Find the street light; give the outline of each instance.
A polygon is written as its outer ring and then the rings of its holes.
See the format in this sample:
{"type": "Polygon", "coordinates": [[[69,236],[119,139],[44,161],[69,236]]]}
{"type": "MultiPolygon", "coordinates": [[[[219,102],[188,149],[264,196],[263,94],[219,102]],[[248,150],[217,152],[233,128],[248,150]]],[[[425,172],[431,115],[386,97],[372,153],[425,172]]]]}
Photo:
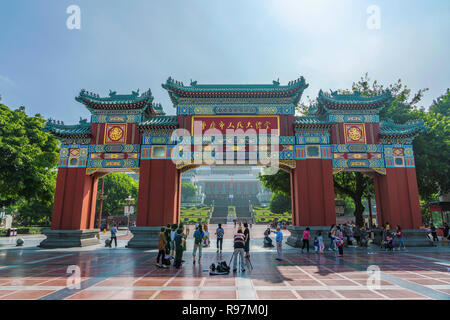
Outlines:
{"type": "Polygon", "coordinates": [[[133,208],[132,203],[135,199],[130,196],[132,195],[130,195],[124,200],[127,202],[127,206],[125,208],[125,214],[126,214],[128,218],[127,227],[127,234],[128,236],[129,228],[130,218],[130,214],[134,213],[134,206],[133,208]]]}

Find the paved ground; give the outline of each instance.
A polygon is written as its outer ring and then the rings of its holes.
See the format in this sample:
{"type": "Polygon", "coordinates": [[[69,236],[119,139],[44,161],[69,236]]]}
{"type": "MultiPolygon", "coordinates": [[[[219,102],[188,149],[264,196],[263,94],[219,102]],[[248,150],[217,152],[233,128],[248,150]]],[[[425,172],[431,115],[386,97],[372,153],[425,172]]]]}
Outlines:
{"type": "MultiPolygon", "coordinates": [[[[122,233],[118,248],[105,248],[101,245],[84,248],[46,250],[35,247],[44,237],[40,236],[24,237],[26,245],[18,249],[10,239],[0,237],[0,299],[139,299],[431,299],[450,300],[450,251],[449,247],[410,249],[406,252],[384,252],[375,247],[369,249],[346,248],[342,259],[337,257],[334,252],[301,254],[300,250],[284,245],[285,259],[282,263],[275,260],[275,250],[262,247],[263,226],[253,226],[252,231],[251,262],[254,268],[247,267],[247,272],[221,276],[209,276],[207,269],[211,263],[221,258],[216,254],[214,240],[210,248],[205,248],[201,265],[192,265],[192,239],[188,243],[188,249],[184,256],[185,262],[182,269],[178,270],[172,267],[166,271],[155,266],[156,250],[141,250],[124,248],[130,236],[122,233]],[[367,267],[374,265],[381,269],[379,287],[369,287],[367,267]],[[70,269],[80,270],[80,288],[66,286],[74,283],[70,269]]],[[[228,262],[232,253],[231,237],[234,226],[226,226],[226,238],[222,258],[228,262]]],[[[103,240],[107,235],[102,235],[103,240]]]]}

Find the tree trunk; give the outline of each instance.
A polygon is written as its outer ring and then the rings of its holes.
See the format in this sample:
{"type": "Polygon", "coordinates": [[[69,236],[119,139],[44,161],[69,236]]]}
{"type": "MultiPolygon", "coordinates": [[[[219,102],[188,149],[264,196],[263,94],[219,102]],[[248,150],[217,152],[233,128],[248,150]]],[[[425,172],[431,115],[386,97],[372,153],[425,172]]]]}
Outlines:
{"type": "Polygon", "coordinates": [[[354,213],[355,217],[355,222],[358,227],[362,227],[364,225],[363,214],[365,208],[363,204],[362,203],[362,197],[358,199],[353,199],[355,204],[355,209],[354,213]]]}

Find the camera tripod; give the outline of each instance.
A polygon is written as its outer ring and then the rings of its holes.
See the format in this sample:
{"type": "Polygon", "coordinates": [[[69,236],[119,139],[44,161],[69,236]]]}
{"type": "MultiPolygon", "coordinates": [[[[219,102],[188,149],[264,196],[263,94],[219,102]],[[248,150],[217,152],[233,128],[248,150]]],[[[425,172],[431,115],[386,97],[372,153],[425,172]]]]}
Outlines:
{"type": "MultiPolygon", "coordinates": [[[[246,255],[245,259],[246,265],[251,267],[252,271],[253,270],[253,266],[251,262],[250,257],[247,257],[246,255]]],[[[231,268],[231,264],[234,258],[235,258],[236,252],[237,251],[233,251],[233,253],[229,263],[230,268],[231,268]]]]}

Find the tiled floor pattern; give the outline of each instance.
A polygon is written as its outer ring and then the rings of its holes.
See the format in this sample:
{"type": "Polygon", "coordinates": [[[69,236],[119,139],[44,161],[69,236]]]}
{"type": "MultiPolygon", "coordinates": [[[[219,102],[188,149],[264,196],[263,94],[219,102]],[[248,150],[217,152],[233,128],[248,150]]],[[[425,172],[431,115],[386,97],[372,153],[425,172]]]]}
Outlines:
{"type": "MultiPolygon", "coordinates": [[[[324,255],[311,254],[300,254],[292,251],[286,254],[283,262],[276,262],[274,252],[257,252],[252,254],[251,261],[254,269],[223,276],[210,276],[206,270],[212,262],[217,262],[217,255],[212,252],[204,253],[201,265],[192,266],[192,256],[187,252],[184,257],[186,261],[181,270],[171,268],[166,270],[157,268],[154,264],[155,251],[140,251],[128,249],[107,250],[101,249],[95,251],[64,253],[53,251],[44,252],[28,250],[10,250],[0,256],[0,277],[0,300],[11,299],[175,299],[360,299],[430,299],[429,292],[437,293],[432,298],[443,299],[450,299],[450,258],[448,253],[379,253],[371,255],[364,253],[347,254],[344,258],[339,258],[328,252],[324,255]],[[367,283],[370,276],[364,270],[371,265],[377,265],[385,276],[397,280],[392,282],[382,279],[377,288],[368,288],[367,283]],[[77,265],[80,271],[80,288],[67,288],[73,276],[67,273],[68,266],[77,265]],[[414,284],[411,290],[395,282],[414,284]],[[447,260],[447,264],[428,259],[447,260]]],[[[223,259],[228,263],[232,252],[224,252],[223,259]]]]}

